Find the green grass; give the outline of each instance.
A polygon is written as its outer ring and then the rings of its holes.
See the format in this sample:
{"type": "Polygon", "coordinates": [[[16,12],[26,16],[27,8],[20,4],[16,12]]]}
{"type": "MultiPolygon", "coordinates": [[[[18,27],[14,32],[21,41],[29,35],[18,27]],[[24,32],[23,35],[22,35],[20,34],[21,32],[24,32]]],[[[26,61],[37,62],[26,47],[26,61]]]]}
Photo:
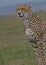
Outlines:
{"type": "MultiPolygon", "coordinates": [[[[0,18],[0,65],[37,65],[37,61],[35,56],[34,53],[33,49],[32,49],[31,45],[25,37],[24,34],[24,30],[23,26],[22,21],[21,21],[16,17],[9,17],[7,18],[0,18]]],[[[42,15],[43,18],[46,18],[46,15],[40,14],[38,15],[42,15]]]]}

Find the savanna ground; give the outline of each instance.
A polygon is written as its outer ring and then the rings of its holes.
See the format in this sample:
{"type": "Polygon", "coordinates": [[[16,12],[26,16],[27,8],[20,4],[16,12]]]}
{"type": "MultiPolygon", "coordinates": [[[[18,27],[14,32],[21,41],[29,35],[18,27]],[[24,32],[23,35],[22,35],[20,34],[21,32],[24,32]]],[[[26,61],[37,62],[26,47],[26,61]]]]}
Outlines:
{"type": "MultiPolygon", "coordinates": [[[[19,21],[21,20],[16,17],[8,17],[6,18],[0,18],[0,65],[37,65],[37,61],[35,57],[34,52],[31,46],[31,42],[30,44],[26,38],[25,38],[24,34],[24,30],[23,26],[22,21],[19,21]]],[[[42,12],[38,13],[38,16],[39,14],[42,18],[46,19],[46,12],[44,12],[40,13],[42,12]]]]}

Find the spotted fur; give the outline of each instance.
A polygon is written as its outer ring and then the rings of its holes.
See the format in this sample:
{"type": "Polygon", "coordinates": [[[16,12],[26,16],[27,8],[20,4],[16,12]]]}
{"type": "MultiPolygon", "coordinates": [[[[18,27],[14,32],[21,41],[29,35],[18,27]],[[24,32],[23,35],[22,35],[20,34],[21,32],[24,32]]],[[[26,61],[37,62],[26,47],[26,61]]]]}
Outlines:
{"type": "Polygon", "coordinates": [[[40,18],[37,15],[31,12],[30,9],[31,9],[31,6],[28,6],[28,5],[21,5],[17,7],[17,13],[21,19],[22,18],[23,21],[23,24],[24,24],[24,31],[25,31],[25,34],[28,39],[30,42],[33,42],[31,43],[32,47],[34,49],[35,55],[36,55],[38,62],[38,65],[46,65],[46,56],[45,56],[45,43],[44,43],[46,39],[45,38],[46,38],[45,34],[46,35],[46,22],[40,18]],[[45,40],[44,40],[45,39],[45,40]]]}

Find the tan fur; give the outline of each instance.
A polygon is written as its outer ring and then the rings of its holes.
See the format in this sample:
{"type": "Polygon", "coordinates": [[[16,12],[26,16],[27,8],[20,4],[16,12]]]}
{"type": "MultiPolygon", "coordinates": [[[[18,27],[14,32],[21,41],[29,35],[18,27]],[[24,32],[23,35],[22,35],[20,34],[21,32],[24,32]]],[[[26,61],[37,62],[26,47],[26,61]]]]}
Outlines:
{"type": "Polygon", "coordinates": [[[24,9],[28,12],[31,10],[29,9],[33,7],[26,5],[21,5],[17,7],[17,12],[21,11],[23,7],[23,9],[24,9]]]}
{"type": "Polygon", "coordinates": [[[45,34],[46,34],[46,22],[40,18],[29,10],[31,9],[31,6],[28,6],[28,5],[21,5],[17,7],[17,13],[21,13],[23,8],[27,12],[30,14],[30,17],[29,17],[29,24],[30,24],[31,28],[37,40],[39,40],[37,41],[37,45],[35,44],[35,46],[38,46],[36,49],[33,45],[33,47],[36,55],[39,59],[38,59],[38,65],[46,65],[46,60],[45,60],[45,49],[44,49],[45,48],[45,45],[44,45],[45,43],[43,42],[44,41],[43,39],[45,34]],[[37,55],[37,53],[39,54],[37,55]],[[39,61],[39,60],[41,60],[39,61]],[[39,57],[38,56],[39,56],[39,57]],[[41,63],[40,63],[41,62],[41,63]]]}

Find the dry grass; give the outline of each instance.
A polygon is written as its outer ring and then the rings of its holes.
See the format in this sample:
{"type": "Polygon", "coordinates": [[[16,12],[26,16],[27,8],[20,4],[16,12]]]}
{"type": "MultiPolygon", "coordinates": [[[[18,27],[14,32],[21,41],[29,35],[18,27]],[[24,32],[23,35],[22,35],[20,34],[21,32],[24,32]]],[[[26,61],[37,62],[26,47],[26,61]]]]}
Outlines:
{"type": "MultiPolygon", "coordinates": [[[[0,18],[0,65],[37,65],[36,59],[32,47],[31,47],[31,44],[25,39],[25,36],[24,36],[24,29],[23,29],[23,24],[22,24],[22,21],[20,21],[17,17],[0,18]]],[[[42,14],[38,14],[44,18],[46,18],[46,15],[45,15],[46,13],[44,14],[43,12],[42,14]],[[43,15],[44,14],[44,15],[43,15]]]]}

